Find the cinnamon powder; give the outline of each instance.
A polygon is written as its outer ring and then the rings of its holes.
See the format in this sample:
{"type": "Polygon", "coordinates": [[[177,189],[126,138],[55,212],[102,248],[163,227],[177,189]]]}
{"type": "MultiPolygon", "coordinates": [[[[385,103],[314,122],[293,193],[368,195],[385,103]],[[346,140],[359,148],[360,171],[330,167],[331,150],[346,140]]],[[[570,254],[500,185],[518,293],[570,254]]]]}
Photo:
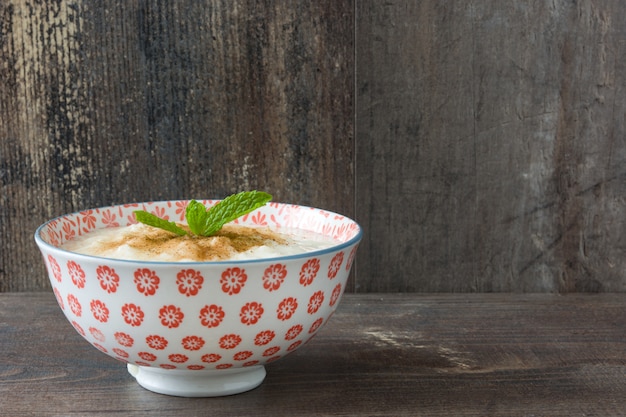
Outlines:
{"type": "MultiPolygon", "coordinates": [[[[164,253],[170,254],[177,258],[195,261],[215,261],[228,259],[234,254],[244,252],[258,246],[280,244],[285,244],[286,240],[277,234],[268,229],[254,228],[236,225],[226,225],[213,236],[206,237],[191,235],[178,236],[170,232],[161,229],[150,227],[141,228],[140,233],[125,234],[121,238],[109,243],[103,249],[114,248],[126,244],[134,249],[152,254],[156,257],[164,253]]],[[[183,228],[188,230],[187,225],[178,225],[183,228]]]]}

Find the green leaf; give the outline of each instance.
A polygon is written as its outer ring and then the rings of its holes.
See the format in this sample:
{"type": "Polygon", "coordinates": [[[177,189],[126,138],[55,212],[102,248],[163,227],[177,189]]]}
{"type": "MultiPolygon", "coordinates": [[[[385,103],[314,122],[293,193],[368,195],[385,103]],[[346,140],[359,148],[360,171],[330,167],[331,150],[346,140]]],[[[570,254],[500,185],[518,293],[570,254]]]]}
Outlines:
{"type": "Polygon", "coordinates": [[[245,191],[227,197],[201,215],[199,210],[195,207],[190,211],[188,206],[187,217],[191,212],[194,217],[195,215],[194,222],[198,221],[193,227],[202,225],[202,229],[197,232],[192,229],[195,233],[204,236],[211,236],[221,229],[225,224],[230,222],[261,207],[271,200],[272,196],[268,193],[257,191],[245,191]]]}
{"type": "Polygon", "coordinates": [[[195,200],[191,200],[188,204],[186,210],[186,214],[185,214],[188,226],[194,234],[201,236],[205,236],[204,231],[207,227],[207,223],[208,215],[206,207],[202,204],[195,200]]]}
{"type": "Polygon", "coordinates": [[[142,210],[135,210],[134,213],[137,221],[147,225],[159,228],[176,234],[180,236],[186,235],[187,233],[184,229],[180,228],[176,223],[168,221],[157,216],[142,210]]]}
{"type": "MultiPolygon", "coordinates": [[[[195,235],[202,236],[211,236],[218,232],[225,224],[253,211],[269,202],[273,198],[270,194],[258,191],[245,191],[227,197],[208,210],[203,204],[195,200],[191,200],[187,206],[185,215],[189,228],[195,235]]],[[[134,215],[138,221],[147,225],[160,228],[171,232],[181,236],[188,233],[173,222],[168,221],[142,210],[136,210],[134,215]]]]}

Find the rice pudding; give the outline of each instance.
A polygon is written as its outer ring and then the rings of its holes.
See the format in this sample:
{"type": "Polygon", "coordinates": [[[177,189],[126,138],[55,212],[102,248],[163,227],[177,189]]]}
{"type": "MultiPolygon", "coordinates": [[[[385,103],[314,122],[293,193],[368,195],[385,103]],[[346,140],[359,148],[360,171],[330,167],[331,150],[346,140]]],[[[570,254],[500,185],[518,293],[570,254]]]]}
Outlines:
{"type": "MultiPolygon", "coordinates": [[[[201,237],[190,234],[179,236],[165,230],[140,223],[128,226],[98,229],[77,237],[63,244],[61,248],[72,252],[109,258],[144,261],[185,262],[198,262],[260,259],[299,254],[335,246],[339,242],[321,234],[299,229],[289,229],[281,228],[280,232],[266,227],[256,227],[228,224],[215,234],[209,237],[201,237]]],[[[179,224],[183,229],[188,230],[187,225],[179,224]]]]}

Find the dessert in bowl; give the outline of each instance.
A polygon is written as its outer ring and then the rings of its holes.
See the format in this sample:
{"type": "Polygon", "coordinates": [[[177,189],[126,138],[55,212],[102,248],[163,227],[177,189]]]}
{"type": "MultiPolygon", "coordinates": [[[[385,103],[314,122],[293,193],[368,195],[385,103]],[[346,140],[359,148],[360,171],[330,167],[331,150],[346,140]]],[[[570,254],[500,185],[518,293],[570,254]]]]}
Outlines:
{"type": "MultiPolygon", "coordinates": [[[[276,361],[307,343],[332,316],[342,296],[362,233],[358,224],[347,217],[321,209],[271,202],[223,226],[226,233],[238,235],[239,229],[254,230],[267,234],[260,245],[235,249],[231,255],[201,261],[181,255],[172,259],[159,254],[144,256],[130,250],[130,256],[141,259],[120,259],[127,255],[79,253],[86,237],[101,233],[109,237],[123,234],[129,228],[137,228],[136,211],[143,210],[184,226],[187,201],[161,201],[103,207],[65,215],[49,221],[36,230],[35,239],[42,253],[54,294],[67,319],[80,335],[100,351],[127,364],[128,370],[144,388],[158,393],[181,396],[217,396],[235,394],[252,389],[261,384],[266,374],[264,365],[276,361]]],[[[217,204],[219,200],[205,200],[201,203],[210,208],[217,204]]]]}

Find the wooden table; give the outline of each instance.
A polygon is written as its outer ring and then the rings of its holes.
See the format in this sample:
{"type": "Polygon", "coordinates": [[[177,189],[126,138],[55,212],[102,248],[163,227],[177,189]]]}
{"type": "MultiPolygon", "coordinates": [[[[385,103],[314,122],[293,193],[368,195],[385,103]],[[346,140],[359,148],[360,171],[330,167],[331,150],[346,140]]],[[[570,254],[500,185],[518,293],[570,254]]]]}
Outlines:
{"type": "Polygon", "coordinates": [[[346,295],[333,318],[309,344],[287,357],[267,366],[268,374],[263,384],[253,391],[229,397],[190,399],[154,394],[138,386],[122,364],[97,351],[76,333],[62,315],[52,294],[0,293],[0,416],[182,416],[211,415],[297,416],[304,415],[458,416],[608,416],[626,415],[626,294],[578,295],[526,295],[492,294],[413,295],[381,294],[346,295]]]}

